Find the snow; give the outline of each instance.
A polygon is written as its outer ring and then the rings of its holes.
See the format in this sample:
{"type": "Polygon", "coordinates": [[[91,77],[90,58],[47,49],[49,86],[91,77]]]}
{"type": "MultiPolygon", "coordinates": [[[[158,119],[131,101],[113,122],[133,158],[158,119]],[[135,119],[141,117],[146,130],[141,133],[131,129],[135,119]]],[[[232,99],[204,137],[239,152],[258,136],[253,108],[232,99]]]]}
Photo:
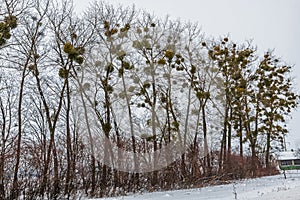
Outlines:
{"type": "Polygon", "coordinates": [[[284,152],[281,152],[278,154],[278,158],[276,159],[281,160],[290,160],[299,159],[298,157],[297,159],[296,153],[292,151],[288,151],[284,152]]]}
{"type": "Polygon", "coordinates": [[[131,195],[123,197],[105,198],[96,199],[99,200],[231,200],[235,199],[242,200],[270,200],[268,199],[277,200],[300,200],[300,171],[288,171],[286,180],[282,174],[279,175],[239,181],[225,185],[213,186],[203,188],[171,191],[139,194],[131,195]]]}

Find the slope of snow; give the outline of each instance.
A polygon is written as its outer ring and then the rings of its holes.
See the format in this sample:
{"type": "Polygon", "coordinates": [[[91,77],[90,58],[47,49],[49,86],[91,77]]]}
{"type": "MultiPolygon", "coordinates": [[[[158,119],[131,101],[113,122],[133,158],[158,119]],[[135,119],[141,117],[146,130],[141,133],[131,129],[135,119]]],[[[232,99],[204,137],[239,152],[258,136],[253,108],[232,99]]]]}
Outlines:
{"type": "Polygon", "coordinates": [[[296,154],[296,152],[291,151],[287,151],[285,152],[279,152],[277,156],[277,160],[290,160],[299,159],[296,154]]]}
{"type": "Polygon", "coordinates": [[[253,179],[249,179],[225,185],[214,186],[196,189],[182,190],[149,193],[139,194],[129,196],[121,197],[110,198],[96,199],[99,200],[166,200],[231,200],[235,199],[244,200],[270,200],[268,199],[277,200],[300,200],[300,171],[294,171],[292,172],[288,171],[286,180],[283,175],[279,175],[267,177],[253,179]]]}

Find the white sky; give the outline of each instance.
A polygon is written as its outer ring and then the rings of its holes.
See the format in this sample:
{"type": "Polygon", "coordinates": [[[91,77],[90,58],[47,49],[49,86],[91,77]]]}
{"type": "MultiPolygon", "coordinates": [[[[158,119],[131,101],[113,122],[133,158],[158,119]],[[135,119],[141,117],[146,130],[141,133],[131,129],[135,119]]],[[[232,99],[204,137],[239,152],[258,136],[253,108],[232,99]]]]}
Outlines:
{"type": "MultiPolygon", "coordinates": [[[[212,36],[216,37],[229,34],[234,41],[243,42],[244,40],[253,39],[253,44],[258,45],[258,51],[263,53],[269,49],[275,49],[275,54],[279,56],[289,64],[294,66],[293,72],[297,86],[298,94],[300,86],[300,0],[183,0],[111,0],[107,2],[117,5],[120,4],[127,6],[135,4],[137,8],[142,8],[161,17],[168,15],[175,19],[179,18],[185,21],[189,20],[193,22],[198,22],[206,36],[212,36]]],[[[296,122],[300,123],[300,107],[297,111],[293,113],[293,118],[289,123],[290,134],[287,138],[287,148],[293,148],[300,147],[300,130],[300,126],[296,122]]],[[[94,0],[74,0],[76,8],[79,12],[88,7],[94,0]]]]}

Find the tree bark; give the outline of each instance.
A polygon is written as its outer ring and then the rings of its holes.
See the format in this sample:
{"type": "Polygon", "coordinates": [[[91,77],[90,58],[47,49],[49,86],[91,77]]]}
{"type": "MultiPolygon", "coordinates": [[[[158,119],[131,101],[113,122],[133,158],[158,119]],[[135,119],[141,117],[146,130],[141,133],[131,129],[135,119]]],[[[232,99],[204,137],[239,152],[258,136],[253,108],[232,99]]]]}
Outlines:
{"type": "Polygon", "coordinates": [[[64,190],[65,195],[68,195],[68,199],[72,188],[72,156],[72,146],[71,141],[70,122],[70,111],[71,103],[70,94],[69,81],[67,82],[66,91],[66,95],[67,99],[66,106],[66,141],[67,159],[67,168],[66,177],[65,188],[65,192],[64,190]]]}

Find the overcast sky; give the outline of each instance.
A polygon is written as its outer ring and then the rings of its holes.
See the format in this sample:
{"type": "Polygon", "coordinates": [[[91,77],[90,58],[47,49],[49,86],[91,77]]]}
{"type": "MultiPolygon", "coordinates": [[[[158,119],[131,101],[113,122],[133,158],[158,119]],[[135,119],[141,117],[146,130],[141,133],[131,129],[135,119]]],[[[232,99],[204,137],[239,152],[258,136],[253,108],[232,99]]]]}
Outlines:
{"type": "MultiPolygon", "coordinates": [[[[299,94],[300,85],[300,0],[182,0],[111,0],[107,2],[117,5],[121,4],[125,6],[135,4],[137,8],[141,8],[161,17],[168,15],[175,19],[179,18],[184,21],[198,22],[206,36],[214,36],[216,37],[229,34],[234,41],[241,42],[249,39],[253,39],[253,44],[257,45],[258,51],[262,53],[270,49],[275,49],[275,54],[283,59],[290,65],[294,66],[293,71],[293,75],[295,79],[297,89],[296,90],[299,94]]],[[[293,148],[300,147],[300,108],[293,114],[293,118],[288,125],[290,133],[287,139],[287,148],[293,148]]],[[[80,12],[89,6],[94,0],[74,0],[77,11],[80,12]]]]}

